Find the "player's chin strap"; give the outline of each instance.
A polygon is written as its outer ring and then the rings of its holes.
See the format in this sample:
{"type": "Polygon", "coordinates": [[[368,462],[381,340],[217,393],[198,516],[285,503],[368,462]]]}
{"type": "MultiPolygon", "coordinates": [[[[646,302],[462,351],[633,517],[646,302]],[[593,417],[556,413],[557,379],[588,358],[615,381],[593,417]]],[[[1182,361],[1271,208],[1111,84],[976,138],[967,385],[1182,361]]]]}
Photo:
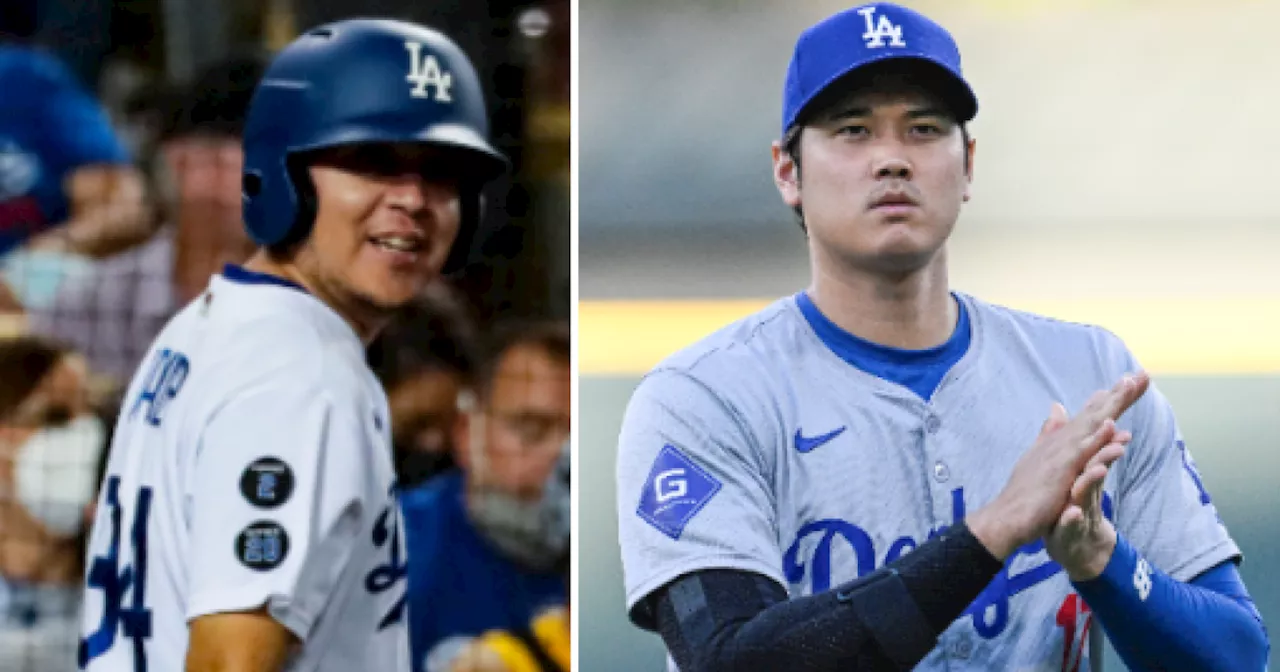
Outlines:
{"type": "Polygon", "coordinates": [[[936,646],[936,637],[925,614],[921,611],[896,569],[884,568],[837,592],[837,602],[849,605],[877,643],[881,652],[900,670],[910,670],[936,646]]]}

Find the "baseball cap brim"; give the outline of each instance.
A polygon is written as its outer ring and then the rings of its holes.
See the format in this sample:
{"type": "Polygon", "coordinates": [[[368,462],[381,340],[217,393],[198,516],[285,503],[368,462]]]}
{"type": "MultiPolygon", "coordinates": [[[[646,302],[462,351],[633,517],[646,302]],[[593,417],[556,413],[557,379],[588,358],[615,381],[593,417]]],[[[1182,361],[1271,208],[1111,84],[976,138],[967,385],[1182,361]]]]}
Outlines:
{"type": "Polygon", "coordinates": [[[977,99],[969,84],[946,64],[926,54],[915,54],[898,51],[864,61],[837,73],[818,87],[809,99],[796,113],[791,125],[810,123],[813,113],[840,97],[862,88],[873,86],[877,78],[887,74],[902,75],[906,81],[935,94],[960,123],[966,123],[976,116],[978,105],[977,99]]]}

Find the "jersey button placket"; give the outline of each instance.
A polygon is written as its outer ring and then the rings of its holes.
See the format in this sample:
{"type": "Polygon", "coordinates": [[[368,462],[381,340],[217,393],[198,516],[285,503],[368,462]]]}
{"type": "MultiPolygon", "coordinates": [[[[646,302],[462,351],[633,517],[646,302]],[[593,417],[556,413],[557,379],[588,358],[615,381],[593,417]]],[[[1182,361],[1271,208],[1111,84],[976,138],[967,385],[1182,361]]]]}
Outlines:
{"type": "MultiPolygon", "coordinates": [[[[930,440],[928,437],[936,436],[941,426],[941,420],[934,412],[928,411],[924,419],[923,425],[926,435],[926,443],[930,440]]],[[[950,478],[950,469],[943,460],[939,459],[933,463],[933,476],[936,481],[941,484],[947,483],[950,478]]]]}
{"type": "Polygon", "coordinates": [[[930,492],[930,507],[933,511],[932,529],[937,530],[947,527],[954,523],[954,497],[949,482],[952,478],[951,468],[945,460],[946,455],[942,439],[939,435],[942,424],[940,417],[932,407],[926,402],[919,410],[917,430],[924,459],[925,479],[930,492]]]}

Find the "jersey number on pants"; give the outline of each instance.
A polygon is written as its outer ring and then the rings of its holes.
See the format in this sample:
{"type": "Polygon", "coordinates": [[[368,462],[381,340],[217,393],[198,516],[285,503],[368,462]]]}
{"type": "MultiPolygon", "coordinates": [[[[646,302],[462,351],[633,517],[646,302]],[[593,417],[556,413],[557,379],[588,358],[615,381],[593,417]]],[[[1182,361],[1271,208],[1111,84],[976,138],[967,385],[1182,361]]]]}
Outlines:
{"type": "Polygon", "coordinates": [[[130,533],[134,561],[132,566],[120,567],[119,558],[121,527],[123,510],[119,502],[120,477],[111,475],[106,484],[106,500],[111,522],[110,544],[106,555],[92,558],[87,577],[88,589],[103,591],[103,612],[99,628],[87,637],[80,639],[78,653],[80,669],[84,669],[90,661],[104,654],[114,646],[118,627],[122,626],[124,637],[132,641],[135,672],[146,672],[145,640],[152,635],[151,611],[145,607],[145,593],[147,570],[147,525],[152,494],[151,488],[143,487],[138,491],[135,512],[130,533]],[[124,608],[124,594],[130,592],[130,607],[124,608]]]}

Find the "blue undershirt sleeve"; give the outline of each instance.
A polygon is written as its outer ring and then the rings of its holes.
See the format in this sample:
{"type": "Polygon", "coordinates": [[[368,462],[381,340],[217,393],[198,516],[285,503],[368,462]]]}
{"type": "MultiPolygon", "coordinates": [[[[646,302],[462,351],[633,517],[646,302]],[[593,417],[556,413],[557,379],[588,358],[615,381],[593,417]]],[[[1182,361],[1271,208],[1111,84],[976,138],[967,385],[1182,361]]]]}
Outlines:
{"type": "Polygon", "coordinates": [[[1185,670],[1189,672],[1260,672],[1265,669],[1269,652],[1268,637],[1260,616],[1239,576],[1234,563],[1226,561],[1204,572],[1189,583],[1182,583],[1150,565],[1123,537],[1119,537],[1112,557],[1101,576],[1090,581],[1074,583],[1075,588],[1094,612],[1116,651],[1131,670],[1185,670]]]}

